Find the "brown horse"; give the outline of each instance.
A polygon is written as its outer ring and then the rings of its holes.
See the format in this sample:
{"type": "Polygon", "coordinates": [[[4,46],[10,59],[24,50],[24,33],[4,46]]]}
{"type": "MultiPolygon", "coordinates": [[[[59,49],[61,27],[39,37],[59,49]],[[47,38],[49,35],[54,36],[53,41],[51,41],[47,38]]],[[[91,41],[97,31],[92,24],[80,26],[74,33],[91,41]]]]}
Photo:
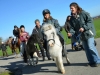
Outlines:
{"type": "MultiPolygon", "coordinates": [[[[17,57],[18,51],[17,52],[18,48],[20,52],[20,42],[21,44],[20,38],[16,38],[18,39],[16,42],[15,38],[9,37],[9,38],[6,43],[10,48],[11,49],[13,54],[16,53],[16,57],[17,57]]],[[[19,31],[19,37],[21,33],[20,30],[20,29],[18,29],[19,31]]]]}

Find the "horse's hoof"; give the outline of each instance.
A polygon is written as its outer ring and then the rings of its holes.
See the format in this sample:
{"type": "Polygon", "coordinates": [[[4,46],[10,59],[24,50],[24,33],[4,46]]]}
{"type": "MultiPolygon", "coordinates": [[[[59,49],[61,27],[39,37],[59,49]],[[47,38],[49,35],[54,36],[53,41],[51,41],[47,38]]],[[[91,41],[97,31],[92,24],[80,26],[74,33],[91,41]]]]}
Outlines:
{"type": "Polygon", "coordinates": [[[65,74],[65,70],[60,73],[65,74]]]}

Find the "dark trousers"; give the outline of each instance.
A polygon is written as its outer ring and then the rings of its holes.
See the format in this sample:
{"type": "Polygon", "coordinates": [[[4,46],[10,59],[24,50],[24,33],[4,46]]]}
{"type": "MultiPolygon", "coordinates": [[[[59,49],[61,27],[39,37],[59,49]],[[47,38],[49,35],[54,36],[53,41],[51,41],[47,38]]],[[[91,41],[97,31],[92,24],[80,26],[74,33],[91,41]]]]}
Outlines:
{"type": "Polygon", "coordinates": [[[42,44],[40,42],[39,44],[40,50],[43,58],[44,57],[45,57],[44,49],[42,44]]]}
{"type": "Polygon", "coordinates": [[[4,57],[6,53],[6,56],[8,56],[8,55],[6,50],[2,50],[3,56],[4,57]]]}
{"type": "Polygon", "coordinates": [[[48,48],[47,47],[47,43],[45,39],[44,42],[43,46],[46,51],[46,55],[49,59],[50,58],[50,54],[48,48]]]}

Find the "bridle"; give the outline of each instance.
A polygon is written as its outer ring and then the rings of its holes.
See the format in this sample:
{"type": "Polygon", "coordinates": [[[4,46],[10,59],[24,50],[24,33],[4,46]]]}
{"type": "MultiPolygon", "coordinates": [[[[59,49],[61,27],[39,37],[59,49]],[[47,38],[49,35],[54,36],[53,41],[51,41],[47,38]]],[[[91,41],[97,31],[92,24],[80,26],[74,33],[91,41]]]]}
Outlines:
{"type": "Polygon", "coordinates": [[[54,32],[50,33],[53,34],[53,39],[51,39],[47,40],[47,43],[52,40],[52,42],[53,40],[55,45],[55,39],[54,41],[55,36],[54,32]]]}

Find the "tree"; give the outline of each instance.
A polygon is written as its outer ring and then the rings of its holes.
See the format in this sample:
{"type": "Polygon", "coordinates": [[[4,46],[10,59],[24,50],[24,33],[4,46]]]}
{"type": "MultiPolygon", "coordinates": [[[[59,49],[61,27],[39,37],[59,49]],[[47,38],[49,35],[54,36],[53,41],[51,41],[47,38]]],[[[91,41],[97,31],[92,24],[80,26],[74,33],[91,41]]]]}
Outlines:
{"type": "Polygon", "coordinates": [[[3,40],[1,36],[0,38],[0,46],[2,41],[3,40]]]}

